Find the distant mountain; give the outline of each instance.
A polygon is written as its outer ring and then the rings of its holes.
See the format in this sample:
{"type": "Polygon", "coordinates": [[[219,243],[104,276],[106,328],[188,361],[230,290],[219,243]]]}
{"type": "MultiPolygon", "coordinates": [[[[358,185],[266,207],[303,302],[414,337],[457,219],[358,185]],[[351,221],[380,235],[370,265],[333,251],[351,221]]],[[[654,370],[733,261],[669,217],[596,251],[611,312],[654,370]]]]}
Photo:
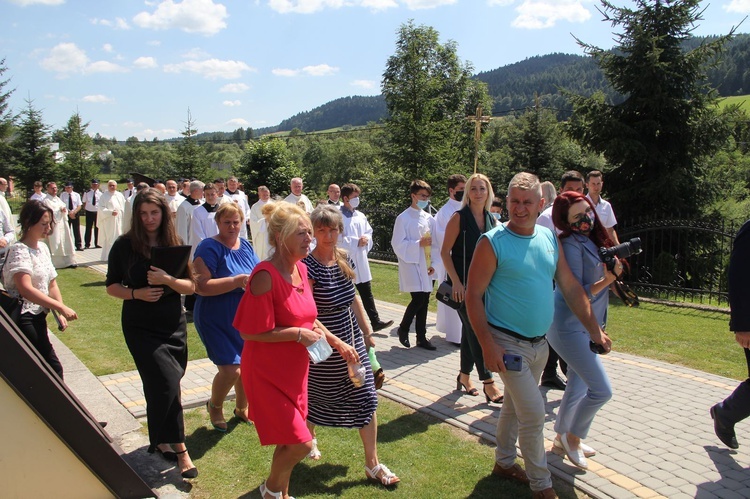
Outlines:
{"type": "MultiPolygon", "coordinates": [[[[554,53],[534,57],[489,71],[479,73],[474,77],[487,83],[489,92],[494,101],[492,112],[495,116],[511,114],[533,106],[537,98],[544,107],[555,110],[561,118],[567,117],[572,110],[565,96],[561,93],[560,89],[587,96],[597,91],[603,91],[608,99],[615,101],[618,97],[608,84],[593,58],[579,55],[554,53]]],[[[304,132],[320,131],[347,125],[356,126],[378,121],[386,117],[387,110],[382,96],[356,96],[340,98],[282,121],[279,125],[252,130],[254,136],[281,131],[290,131],[296,128],[304,132]]],[[[739,34],[727,44],[723,57],[718,66],[708,70],[710,84],[723,96],[750,94],[750,34],[739,34]]],[[[715,39],[715,37],[696,37],[685,43],[687,48],[696,48],[700,43],[715,39]]],[[[231,140],[233,133],[226,133],[227,140],[231,140]]]]}

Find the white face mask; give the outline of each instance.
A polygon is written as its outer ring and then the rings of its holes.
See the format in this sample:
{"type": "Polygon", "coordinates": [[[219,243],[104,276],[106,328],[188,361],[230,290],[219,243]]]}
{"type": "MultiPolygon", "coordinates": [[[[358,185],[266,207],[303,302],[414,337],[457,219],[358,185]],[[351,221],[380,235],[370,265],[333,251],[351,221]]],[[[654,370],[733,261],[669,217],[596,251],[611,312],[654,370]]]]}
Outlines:
{"type": "Polygon", "coordinates": [[[349,199],[349,203],[353,209],[355,209],[359,206],[360,198],[358,197],[354,198],[349,199]]]}

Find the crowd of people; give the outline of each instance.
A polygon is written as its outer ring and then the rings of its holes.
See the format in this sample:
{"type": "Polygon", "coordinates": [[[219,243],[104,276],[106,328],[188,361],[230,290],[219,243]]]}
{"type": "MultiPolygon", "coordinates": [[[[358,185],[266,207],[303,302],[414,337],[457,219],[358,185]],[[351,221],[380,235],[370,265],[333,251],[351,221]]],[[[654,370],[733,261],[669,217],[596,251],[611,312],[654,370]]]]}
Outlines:
{"type": "MultiPolygon", "coordinates": [[[[18,238],[0,197],[0,257],[5,259],[2,274],[5,289],[23,303],[17,324],[61,378],[63,370],[46,333],[46,312],[55,310],[64,326],[78,315],[64,303],[56,282],[56,268],[75,266],[75,252],[102,245],[102,259],[107,261],[106,293],[122,300],[122,325],[125,341],[140,374],[146,396],[150,451],[176,463],[183,477],[194,478],[199,474],[187,451],[179,386],[187,364],[186,314],[190,313],[211,361],[218,367],[206,406],[210,427],[223,434],[228,428],[223,405],[234,388],[233,418],[255,426],[262,445],[275,445],[270,471],[259,491],[264,498],[288,498],[293,467],[303,459],[320,460],[326,445],[316,436],[316,426],[358,429],[364,447],[364,477],[389,487],[401,479],[379,460],[377,449],[377,390],[385,373],[370,363],[376,345],[372,334],[394,324],[380,319],[373,296],[368,255],[373,246],[373,229],[359,207],[361,189],[355,183],[328,186],[328,199],[313,205],[300,178],[292,178],[288,197],[273,199],[267,186],[257,187],[258,199],[251,207],[235,176],[210,182],[173,180],[151,186],[130,182],[122,193],[113,179],[102,194],[97,178],[82,197],[68,184],[58,198],[56,182],[34,184],[34,193],[19,213],[21,232],[18,238]],[[190,257],[170,272],[154,265],[154,248],[178,249],[190,257]],[[307,349],[323,342],[331,347],[329,356],[312,363],[307,349]],[[86,211],[86,228],[82,246],[78,214],[86,211]]],[[[398,259],[399,289],[412,297],[395,331],[402,346],[411,348],[410,331],[415,328],[416,346],[432,352],[438,348],[427,337],[427,311],[435,280],[447,282],[453,307],[438,301],[437,329],[461,351],[455,388],[470,397],[480,394],[470,378],[475,367],[487,403],[500,404],[493,475],[529,485],[534,498],[555,497],[544,447],[545,404],[538,386],[564,390],[556,419],[553,449],[584,470],[597,451],[584,443],[597,412],[613,395],[600,355],[613,349],[605,329],[610,286],[624,270],[617,258],[611,268],[601,262],[598,248],[618,245],[613,207],[601,197],[602,173],[569,171],[561,177],[559,196],[554,185],[522,172],[512,178],[504,200],[497,197],[486,175],[452,175],[446,180],[449,199],[433,218],[428,209],[433,188],[421,179],[409,185],[409,206],[396,218],[390,243],[398,259]],[[516,464],[518,442],[526,467],[516,464]]],[[[734,396],[710,409],[717,435],[730,447],[737,448],[733,425],[747,415],[743,384],[734,396]]],[[[732,301],[733,325],[739,343],[749,352],[750,341],[732,301]]],[[[746,294],[730,289],[730,298],[741,304],[746,294]]],[[[733,268],[747,268],[733,257],[733,268]]]]}

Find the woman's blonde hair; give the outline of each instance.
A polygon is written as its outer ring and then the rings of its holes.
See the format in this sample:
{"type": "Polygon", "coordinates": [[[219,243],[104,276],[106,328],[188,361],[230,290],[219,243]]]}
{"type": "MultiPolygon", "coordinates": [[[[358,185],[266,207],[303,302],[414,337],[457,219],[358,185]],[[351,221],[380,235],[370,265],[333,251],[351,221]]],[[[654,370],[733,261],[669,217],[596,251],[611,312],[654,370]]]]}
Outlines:
{"type": "MultiPolygon", "coordinates": [[[[323,205],[314,209],[310,216],[313,228],[313,230],[317,227],[321,227],[336,228],[342,235],[344,230],[343,221],[343,217],[339,209],[331,205],[323,205]]],[[[347,253],[335,246],[334,253],[337,264],[345,276],[349,279],[354,279],[355,273],[348,261],[347,253]]]]}
{"type": "Polygon", "coordinates": [[[239,215],[241,224],[244,220],[244,214],[238,203],[230,202],[221,204],[216,211],[214,218],[217,224],[225,217],[236,215],[239,215]]]}
{"type": "Polygon", "coordinates": [[[470,195],[470,189],[474,181],[483,181],[486,185],[488,193],[488,196],[485,202],[484,210],[489,211],[492,205],[492,202],[495,196],[490,180],[486,175],[480,173],[472,174],[466,182],[465,189],[461,204],[462,208],[471,204],[470,195]]]}
{"type": "Polygon", "coordinates": [[[306,211],[294,204],[286,202],[279,202],[272,205],[270,203],[264,206],[263,214],[266,215],[266,208],[270,205],[269,212],[268,228],[269,244],[277,253],[280,249],[279,242],[283,243],[288,238],[298,230],[300,222],[306,222],[311,225],[309,216],[306,211]]]}

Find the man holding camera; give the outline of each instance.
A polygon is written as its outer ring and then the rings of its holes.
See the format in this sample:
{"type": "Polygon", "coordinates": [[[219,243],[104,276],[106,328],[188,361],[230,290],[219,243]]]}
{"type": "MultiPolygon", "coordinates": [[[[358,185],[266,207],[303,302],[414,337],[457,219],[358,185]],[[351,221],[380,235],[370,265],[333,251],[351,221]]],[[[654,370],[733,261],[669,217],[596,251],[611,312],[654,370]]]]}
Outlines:
{"type": "MultiPolygon", "coordinates": [[[[730,260],[728,276],[728,289],[730,309],[730,330],[735,332],[735,340],[744,350],[750,376],[750,285],[750,227],[750,221],[747,221],[736,235],[730,260]]],[[[739,446],[734,428],[735,424],[750,416],[750,377],[738,385],[731,395],[721,402],[711,407],[710,414],[714,422],[714,429],[717,436],[725,445],[736,450],[739,446]]]]}
{"type": "Polygon", "coordinates": [[[552,322],[554,311],[553,278],[563,294],[569,306],[591,335],[599,339],[606,353],[611,349],[611,341],[599,325],[587,295],[570,270],[554,233],[535,224],[543,204],[540,181],[534,174],[519,173],[510,181],[506,203],[510,220],[486,233],[479,240],[469,270],[466,304],[469,317],[483,351],[486,369],[499,373],[505,386],[505,399],[497,424],[494,475],[530,485],[533,499],[556,498],[547,464],[544,442],[545,404],[537,385],[548,356],[548,346],[545,335],[552,322]],[[526,467],[525,471],[515,463],[518,440],[526,467]],[[520,362],[519,370],[508,371],[504,357],[507,352],[509,361],[520,362]]]}

